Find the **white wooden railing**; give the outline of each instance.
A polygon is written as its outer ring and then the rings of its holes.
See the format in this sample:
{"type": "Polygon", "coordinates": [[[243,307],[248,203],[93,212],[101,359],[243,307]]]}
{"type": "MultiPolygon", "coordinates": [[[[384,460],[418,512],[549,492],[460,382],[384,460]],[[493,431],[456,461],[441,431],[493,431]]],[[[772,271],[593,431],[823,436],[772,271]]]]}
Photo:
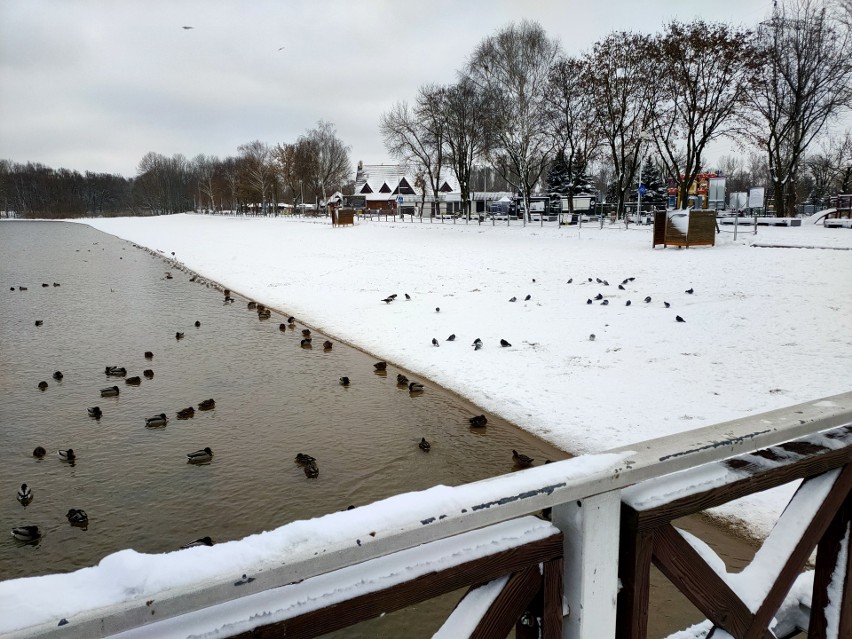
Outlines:
{"type": "MultiPolygon", "coordinates": [[[[246,565],[216,581],[205,581],[152,594],[148,592],[64,619],[61,627],[57,618],[17,631],[10,636],[81,638],[112,636],[129,630],[131,636],[233,636],[263,625],[274,624],[295,614],[281,601],[306,601],[309,588],[316,588],[320,578],[332,584],[350,579],[353,571],[400,552],[440,541],[452,549],[455,537],[499,523],[509,539],[521,534],[504,523],[552,507],[552,524],[562,533],[564,601],[562,636],[569,638],[615,638],[616,628],[623,491],[631,487],[633,502],[642,502],[642,487],[673,473],[685,472],[676,498],[708,487],[687,474],[693,469],[803,438],[811,438],[852,425],[852,392],[678,434],[647,441],[595,455],[587,455],[457,487],[441,487],[394,497],[399,513],[389,524],[373,529],[364,528],[365,517],[340,513],[298,524],[305,540],[284,558],[268,558],[256,565],[246,565]],[[346,536],[323,534],[330,524],[348,531],[346,536]]],[[[838,469],[852,462],[852,448],[846,440],[832,440],[832,462],[838,469]]],[[[458,555],[477,545],[466,537],[458,537],[458,555]]],[[[849,575],[845,575],[844,606],[852,608],[849,575]]],[[[666,489],[661,485],[653,489],[665,499],[666,489]]],[[[386,511],[388,504],[363,506],[386,511]]]]}

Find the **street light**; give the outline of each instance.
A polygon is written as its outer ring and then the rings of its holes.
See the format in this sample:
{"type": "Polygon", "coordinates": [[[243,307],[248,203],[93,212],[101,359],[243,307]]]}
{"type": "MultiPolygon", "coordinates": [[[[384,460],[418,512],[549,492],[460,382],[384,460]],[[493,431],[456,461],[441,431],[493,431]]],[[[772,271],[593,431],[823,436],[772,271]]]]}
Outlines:
{"type": "Polygon", "coordinates": [[[651,137],[647,131],[642,131],[639,135],[639,171],[638,180],[637,197],[636,220],[637,227],[640,223],[641,199],[643,186],[642,183],[642,170],[644,161],[644,157],[642,154],[642,143],[651,139],[651,137]]]}

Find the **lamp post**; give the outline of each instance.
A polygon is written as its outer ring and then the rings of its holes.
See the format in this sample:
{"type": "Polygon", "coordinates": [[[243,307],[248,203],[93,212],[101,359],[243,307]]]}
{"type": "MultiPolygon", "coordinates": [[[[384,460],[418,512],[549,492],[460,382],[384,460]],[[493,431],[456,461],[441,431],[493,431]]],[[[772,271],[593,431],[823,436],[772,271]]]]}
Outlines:
{"type": "Polygon", "coordinates": [[[644,156],[642,153],[642,146],[643,142],[647,141],[650,137],[647,131],[642,131],[639,135],[639,169],[638,180],[637,197],[636,220],[636,225],[640,225],[641,199],[643,193],[642,176],[642,171],[644,160],[644,156]]]}

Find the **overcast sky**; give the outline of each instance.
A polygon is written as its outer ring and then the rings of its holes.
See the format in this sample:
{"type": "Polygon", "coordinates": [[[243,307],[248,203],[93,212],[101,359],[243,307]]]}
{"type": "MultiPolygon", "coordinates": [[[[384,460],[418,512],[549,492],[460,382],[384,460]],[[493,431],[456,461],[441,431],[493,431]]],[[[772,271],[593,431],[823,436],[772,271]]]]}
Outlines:
{"type": "Polygon", "coordinates": [[[134,175],[144,153],[236,155],[238,145],[256,139],[271,144],[292,142],[322,119],[333,123],[342,141],[351,147],[352,164],[390,162],[378,130],[379,116],[398,100],[411,100],[421,84],[453,82],[477,42],[514,20],[537,20],[568,54],[580,54],[612,30],[633,30],[652,34],[671,18],[722,21],[752,26],[770,11],[772,0],[494,0],[409,2],[398,0],[219,1],[141,0],[1,0],[0,5],[0,158],[67,168],[134,175]]]}

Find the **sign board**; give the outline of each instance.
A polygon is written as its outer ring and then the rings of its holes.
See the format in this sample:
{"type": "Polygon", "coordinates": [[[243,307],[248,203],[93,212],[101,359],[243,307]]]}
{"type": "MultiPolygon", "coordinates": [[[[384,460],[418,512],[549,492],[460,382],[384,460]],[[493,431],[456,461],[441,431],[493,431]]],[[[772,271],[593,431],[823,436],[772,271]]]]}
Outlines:
{"type": "Polygon", "coordinates": [[[712,177],[708,181],[707,208],[715,210],[723,209],[725,205],[726,177],[712,177]]]}
{"type": "Polygon", "coordinates": [[[764,206],[764,187],[754,187],[749,189],[748,204],[748,208],[757,208],[762,209],[764,206]]]}
{"type": "Polygon", "coordinates": [[[647,188],[643,183],[641,186],[640,184],[638,191],[641,196],[644,196],[647,192],[648,189],[647,188]]]}
{"type": "Polygon", "coordinates": [[[396,200],[398,204],[402,204],[404,201],[404,197],[401,195],[399,195],[396,200]]]}
{"type": "Polygon", "coordinates": [[[748,200],[748,193],[744,192],[732,192],[729,197],[729,209],[736,211],[741,211],[747,208],[748,200]]]}

